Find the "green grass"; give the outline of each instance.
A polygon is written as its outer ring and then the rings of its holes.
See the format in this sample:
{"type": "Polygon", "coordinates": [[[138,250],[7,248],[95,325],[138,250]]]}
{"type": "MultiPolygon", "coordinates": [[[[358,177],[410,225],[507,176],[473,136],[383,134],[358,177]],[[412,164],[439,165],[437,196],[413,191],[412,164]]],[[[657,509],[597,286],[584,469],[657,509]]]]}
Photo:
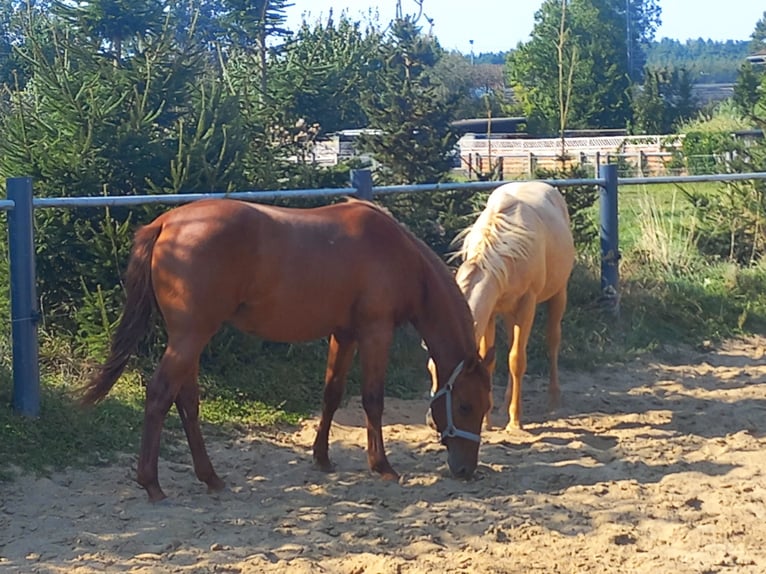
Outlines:
{"type": "Polygon", "coordinates": [[[91,409],[82,409],[74,404],[71,379],[46,374],[41,383],[41,417],[37,419],[23,417],[13,414],[10,407],[11,393],[11,376],[4,371],[0,388],[0,480],[13,477],[15,467],[38,473],[45,473],[68,466],[79,466],[105,463],[113,460],[117,453],[135,449],[140,431],[143,405],[135,377],[129,377],[117,386],[112,396],[101,406],[91,409]]]}
{"type": "Polygon", "coordinates": [[[722,184],[713,182],[709,183],[684,184],[686,185],[668,184],[620,186],[618,202],[620,228],[619,232],[621,248],[625,251],[629,251],[634,247],[642,243],[644,229],[641,224],[642,219],[648,215],[652,215],[667,223],[682,227],[691,224],[692,209],[685,196],[685,191],[696,191],[712,194],[717,192],[722,184]]]}

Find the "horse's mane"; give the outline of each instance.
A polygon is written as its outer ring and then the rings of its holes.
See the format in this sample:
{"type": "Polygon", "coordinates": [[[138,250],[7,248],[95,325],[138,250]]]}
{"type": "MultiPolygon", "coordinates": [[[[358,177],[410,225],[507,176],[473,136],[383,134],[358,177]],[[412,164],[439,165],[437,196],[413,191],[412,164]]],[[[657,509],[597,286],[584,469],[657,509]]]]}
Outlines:
{"type": "Polygon", "coordinates": [[[455,256],[478,267],[496,278],[499,282],[506,282],[508,278],[507,260],[520,261],[528,258],[534,241],[534,233],[522,223],[521,212],[524,205],[522,201],[507,195],[499,201],[490,200],[473,225],[465,229],[456,237],[455,243],[463,242],[455,256]]]}

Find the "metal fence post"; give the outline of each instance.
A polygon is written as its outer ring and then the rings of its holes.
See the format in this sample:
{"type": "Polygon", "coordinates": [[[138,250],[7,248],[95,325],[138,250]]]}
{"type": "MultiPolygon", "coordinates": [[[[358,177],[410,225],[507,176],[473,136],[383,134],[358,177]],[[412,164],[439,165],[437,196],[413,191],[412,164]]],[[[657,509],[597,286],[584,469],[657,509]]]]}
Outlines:
{"type": "Polygon", "coordinates": [[[363,169],[359,170],[351,170],[350,173],[351,184],[356,190],[356,196],[360,199],[372,201],[373,197],[373,185],[371,171],[368,169],[363,169]]]}
{"type": "Polygon", "coordinates": [[[620,258],[618,236],[618,178],[617,165],[613,164],[599,165],[599,177],[604,179],[605,183],[600,190],[600,235],[601,257],[601,299],[615,314],[619,312],[619,262],[620,258]]]}
{"type": "Polygon", "coordinates": [[[38,416],[40,409],[40,395],[37,330],[38,314],[36,287],[33,219],[33,198],[32,177],[17,177],[6,179],[8,199],[14,201],[14,208],[8,213],[8,226],[10,258],[12,356],[13,374],[13,395],[12,402],[14,411],[25,416],[38,416]]]}

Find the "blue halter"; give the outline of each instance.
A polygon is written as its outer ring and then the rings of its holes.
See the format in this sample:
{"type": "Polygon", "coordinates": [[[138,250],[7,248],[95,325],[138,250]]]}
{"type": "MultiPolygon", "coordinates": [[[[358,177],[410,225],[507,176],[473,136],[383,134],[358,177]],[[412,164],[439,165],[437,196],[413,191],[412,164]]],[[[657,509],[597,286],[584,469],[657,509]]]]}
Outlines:
{"type": "Polygon", "coordinates": [[[439,433],[442,444],[445,439],[455,437],[469,440],[480,443],[480,437],[478,434],[459,429],[455,426],[452,411],[452,390],[456,379],[464,367],[464,361],[461,361],[456,367],[450,376],[445,386],[440,389],[435,393],[432,393],[431,403],[429,408],[432,409],[433,403],[442,396],[445,396],[446,402],[445,406],[446,410],[447,423],[445,429],[439,433]]]}

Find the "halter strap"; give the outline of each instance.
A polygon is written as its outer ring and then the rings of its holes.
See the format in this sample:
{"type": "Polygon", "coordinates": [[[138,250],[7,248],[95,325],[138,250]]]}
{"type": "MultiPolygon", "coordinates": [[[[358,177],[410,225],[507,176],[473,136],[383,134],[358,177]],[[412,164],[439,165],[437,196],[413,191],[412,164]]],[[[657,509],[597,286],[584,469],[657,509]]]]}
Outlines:
{"type": "Polygon", "coordinates": [[[444,396],[446,401],[445,407],[446,411],[447,423],[445,429],[439,433],[441,443],[447,438],[458,437],[480,443],[480,437],[478,434],[463,430],[457,428],[454,423],[452,411],[452,391],[455,381],[464,368],[464,361],[461,361],[455,368],[444,386],[435,393],[432,393],[431,404],[431,409],[433,404],[439,397],[444,396]]]}

